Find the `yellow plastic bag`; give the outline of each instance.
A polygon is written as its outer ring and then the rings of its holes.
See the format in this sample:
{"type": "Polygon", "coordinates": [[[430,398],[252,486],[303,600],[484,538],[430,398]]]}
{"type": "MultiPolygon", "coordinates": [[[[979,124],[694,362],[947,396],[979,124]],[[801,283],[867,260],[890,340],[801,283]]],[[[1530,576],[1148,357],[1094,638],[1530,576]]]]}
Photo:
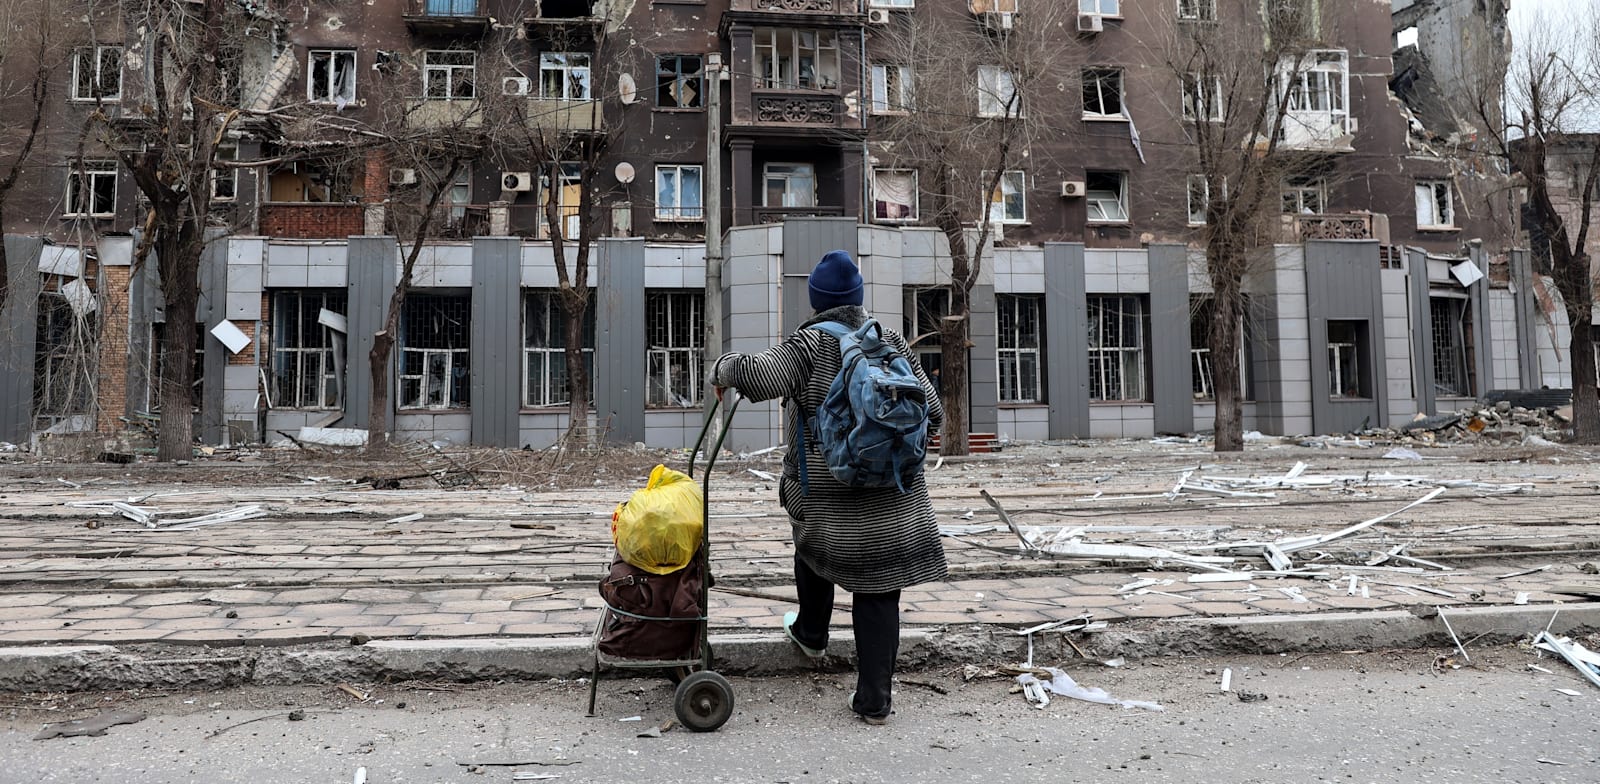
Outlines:
{"type": "Polygon", "coordinates": [[[617,506],[612,519],[613,538],[618,554],[629,564],[654,574],[669,574],[687,566],[699,547],[704,532],[702,489],[686,474],[658,464],[652,472],[646,487],[635,492],[628,501],[617,506]]]}

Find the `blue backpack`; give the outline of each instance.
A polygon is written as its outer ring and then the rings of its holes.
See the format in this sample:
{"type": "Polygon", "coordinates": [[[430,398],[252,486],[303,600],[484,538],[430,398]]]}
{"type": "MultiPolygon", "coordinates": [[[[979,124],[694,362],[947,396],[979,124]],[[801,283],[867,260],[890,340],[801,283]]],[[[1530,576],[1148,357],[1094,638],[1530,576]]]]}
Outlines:
{"type": "Polygon", "coordinates": [[[904,493],[924,461],[928,440],[929,417],[926,391],[908,359],[883,339],[882,327],[872,318],[855,331],[837,322],[822,322],[811,326],[837,338],[841,349],[841,370],[832,383],[823,403],[800,433],[802,488],[808,488],[805,466],[805,430],[812,429],[825,463],[835,479],[849,486],[874,488],[895,487],[904,493]]]}

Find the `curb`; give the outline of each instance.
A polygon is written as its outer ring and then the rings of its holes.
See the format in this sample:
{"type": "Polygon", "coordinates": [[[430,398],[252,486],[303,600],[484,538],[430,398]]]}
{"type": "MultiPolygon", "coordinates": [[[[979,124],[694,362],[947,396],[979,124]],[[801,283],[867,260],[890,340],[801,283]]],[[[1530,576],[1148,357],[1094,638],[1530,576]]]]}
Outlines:
{"type": "MultiPolygon", "coordinates": [[[[456,682],[586,678],[591,660],[590,638],[381,640],[341,647],[213,649],[199,655],[171,656],[172,648],[125,650],[106,645],[49,646],[0,648],[0,691],[72,691],[156,688],[212,689],[246,685],[277,686],[417,680],[456,682]]],[[[1438,616],[1423,618],[1405,610],[1171,620],[1140,626],[1117,625],[1078,641],[1095,655],[1138,658],[1455,647],[1438,616]]],[[[1463,643],[1478,646],[1522,639],[1546,628],[1565,636],[1600,630],[1600,602],[1563,605],[1444,608],[1452,628],[1463,643]]],[[[1029,655],[1029,641],[1006,627],[973,626],[942,630],[903,630],[898,664],[906,668],[1021,661],[1029,655]]],[[[763,676],[806,671],[848,671],[851,667],[855,648],[848,634],[837,636],[825,661],[811,663],[778,634],[731,634],[711,637],[719,673],[763,676]]],[[[1070,661],[1078,656],[1062,634],[1035,634],[1031,651],[1037,661],[1070,661]]],[[[603,678],[629,676],[624,672],[603,674],[603,678]]]]}

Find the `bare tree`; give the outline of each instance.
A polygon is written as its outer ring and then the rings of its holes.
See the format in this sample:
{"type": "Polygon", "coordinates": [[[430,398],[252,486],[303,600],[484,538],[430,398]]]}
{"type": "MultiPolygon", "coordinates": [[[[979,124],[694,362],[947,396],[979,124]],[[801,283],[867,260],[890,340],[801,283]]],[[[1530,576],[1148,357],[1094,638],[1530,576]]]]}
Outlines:
{"type": "Polygon", "coordinates": [[[192,363],[196,342],[195,322],[199,295],[199,263],[209,239],[208,228],[226,228],[212,220],[214,174],[220,169],[218,151],[241,112],[237,109],[238,66],[219,54],[230,49],[225,44],[242,39],[252,13],[245,5],[221,0],[181,3],[152,0],[128,0],[120,5],[125,36],[123,108],[119,116],[104,107],[94,117],[97,141],[117,156],[148,204],[135,264],[142,264],[155,252],[164,300],[167,328],[159,393],[163,414],[158,434],[158,460],[186,459],[192,453],[192,363]]]}
{"type": "Polygon", "coordinates": [[[1174,124],[1183,128],[1182,157],[1193,177],[1187,182],[1187,209],[1204,215],[1198,239],[1205,252],[1206,274],[1212,293],[1207,338],[1215,396],[1214,447],[1219,453],[1244,449],[1240,360],[1247,301],[1244,288],[1251,273],[1270,261],[1270,250],[1281,232],[1281,187],[1286,177],[1314,170],[1347,129],[1322,128],[1300,116],[1317,102],[1316,92],[1330,89],[1307,78],[1323,63],[1316,43],[1331,22],[1317,15],[1315,0],[1274,0],[1262,26],[1222,24],[1202,17],[1173,21],[1162,54],[1166,70],[1180,87],[1181,100],[1171,104],[1174,124]]]}
{"type": "Polygon", "coordinates": [[[1060,92],[1069,79],[1063,39],[1073,34],[1077,6],[1064,3],[1031,3],[1017,19],[990,0],[973,0],[973,16],[946,8],[920,8],[873,32],[873,52],[886,66],[875,86],[877,157],[885,166],[916,171],[922,220],[938,228],[949,244],[951,265],[947,310],[939,324],[940,352],[939,384],[945,415],[940,448],[945,455],[968,453],[971,293],[979,279],[987,250],[1006,211],[1006,198],[1019,196],[1005,177],[1042,150],[1036,144],[1059,133],[1066,125],[1060,92]]]}
{"type": "Polygon", "coordinates": [[[1526,224],[1534,232],[1537,256],[1548,252],[1548,266],[1564,304],[1570,330],[1574,442],[1600,444],[1600,400],[1597,395],[1593,334],[1594,270],[1590,239],[1600,181],[1600,36],[1600,12],[1573,6],[1566,17],[1547,18],[1528,31],[1508,59],[1480,64],[1472,111],[1487,133],[1495,149],[1521,177],[1527,190],[1526,224]],[[1499,76],[1504,76],[1504,104],[1500,102],[1499,76]]]}
{"type": "MultiPolygon", "coordinates": [[[[47,9],[42,4],[5,0],[0,5],[0,107],[8,107],[0,119],[0,147],[6,150],[4,168],[0,170],[0,235],[5,225],[5,207],[10,195],[22,176],[40,136],[51,95],[51,84],[60,59],[47,9]],[[19,117],[9,109],[22,109],[19,117]]],[[[0,310],[6,306],[9,290],[9,264],[4,245],[0,241],[0,310]]]]}

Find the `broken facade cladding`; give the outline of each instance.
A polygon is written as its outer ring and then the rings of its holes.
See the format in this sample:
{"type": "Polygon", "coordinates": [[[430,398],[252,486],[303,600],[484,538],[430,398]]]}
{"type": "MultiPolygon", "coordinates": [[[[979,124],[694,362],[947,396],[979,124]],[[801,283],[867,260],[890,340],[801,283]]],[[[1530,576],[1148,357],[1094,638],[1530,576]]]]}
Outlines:
{"type": "MultiPolygon", "coordinates": [[[[721,312],[721,350],[761,350],[804,318],[804,275],[823,252],[843,247],[862,261],[869,309],[905,331],[931,366],[950,264],[943,235],[926,225],[914,173],[874,167],[873,130],[894,108],[898,70],[873,59],[879,31],[911,6],[839,0],[605,4],[476,0],[383,0],[369,4],[264,3],[240,48],[241,104],[260,110],[302,102],[357,119],[377,116],[385,80],[412,80],[416,122],[436,121],[485,95],[527,97],[532,118],[561,117],[566,134],[615,133],[600,170],[594,290],[585,347],[591,359],[595,424],[615,442],[684,447],[699,426],[707,312],[721,312]],[[632,41],[616,75],[572,44],[574,26],[632,41]],[[727,226],[718,309],[705,303],[707,226],[727,226]],[[519,42],[519,74],[480,79],[500,38],[519,42]],[[723,149],[706,159],[710,91],[721,93],[723,149]],[[714,168],[725,187],[708,194],[714,168]]],[[[1390,88],[1392,39],[1400,20],[1375,3],[1349,9],[1319,59],[1316,101],[1301,112],[1298,143],[1327,152],[1329,177],[1284,183],[1281,234],[1265,269],[1247,282],[1245,428],[1271,433],[1339,432],[1444,411],[1493,389],[1565,385],[1561,315],[1501,214],[1495,170],[1438,147],[1459,129],[1430,131],[1390,88]]],[[[1156,141],[1182,129],[1146,50],[1173,4],[1099,0],[1068,45],[1083,57],[1098,119],[1005,177],[993,209],[1000,231],[974,295],[972,430],[1015,439],[1144,436],[1209,428],[1212,390],[1203,336],[1208,303],[1191,187],[1173,148],[1156,141]]],[[[400,268],[387,201],[417,177],[387,160],[301,157],[227,172],[215,187],[227,224],[202,263],[196,430],[207,443],[278,439],[303,427],[365,424],[370,378],[364,364],[400,268]]],[[[536,448],[554,443],[567,428],[557,282],[542,200],[552,186],[535,162],[479,161],[448,191],[444,232],[424,248],[394,354],[392,427],[397,438],[536,448]]],[[[0,379],[0,439],[21,443],[40,430],[112,432],[152,416],[166,329],[153,264],[134,269],[137,190],[117,165],[49,139],[18,190],[44,196],[13,201],[6,216],[13,288],[4,352],[7,367],[36,369],[0,379]]],[[[108,18],[88,45],[74,49],[49,126],[78,129],[89,111],[133,106],[134,43],[108,18]]],[[[747,449],[782,440],[774,405],[742,409],[730,441],[747,449]]],[[[237,160],[282,159],[283,137],[246,124],[231,142],[237,160]]],[[[1026,11],[926,2],[979,24],[1027,24],[1026,11]]],[[[1199,1],[1176,10],[1260,25],[1254,4],[1199,1]]],[[[563,169],[555,186],[559,220],[576,223],[577,177],[563,169]]]]}

